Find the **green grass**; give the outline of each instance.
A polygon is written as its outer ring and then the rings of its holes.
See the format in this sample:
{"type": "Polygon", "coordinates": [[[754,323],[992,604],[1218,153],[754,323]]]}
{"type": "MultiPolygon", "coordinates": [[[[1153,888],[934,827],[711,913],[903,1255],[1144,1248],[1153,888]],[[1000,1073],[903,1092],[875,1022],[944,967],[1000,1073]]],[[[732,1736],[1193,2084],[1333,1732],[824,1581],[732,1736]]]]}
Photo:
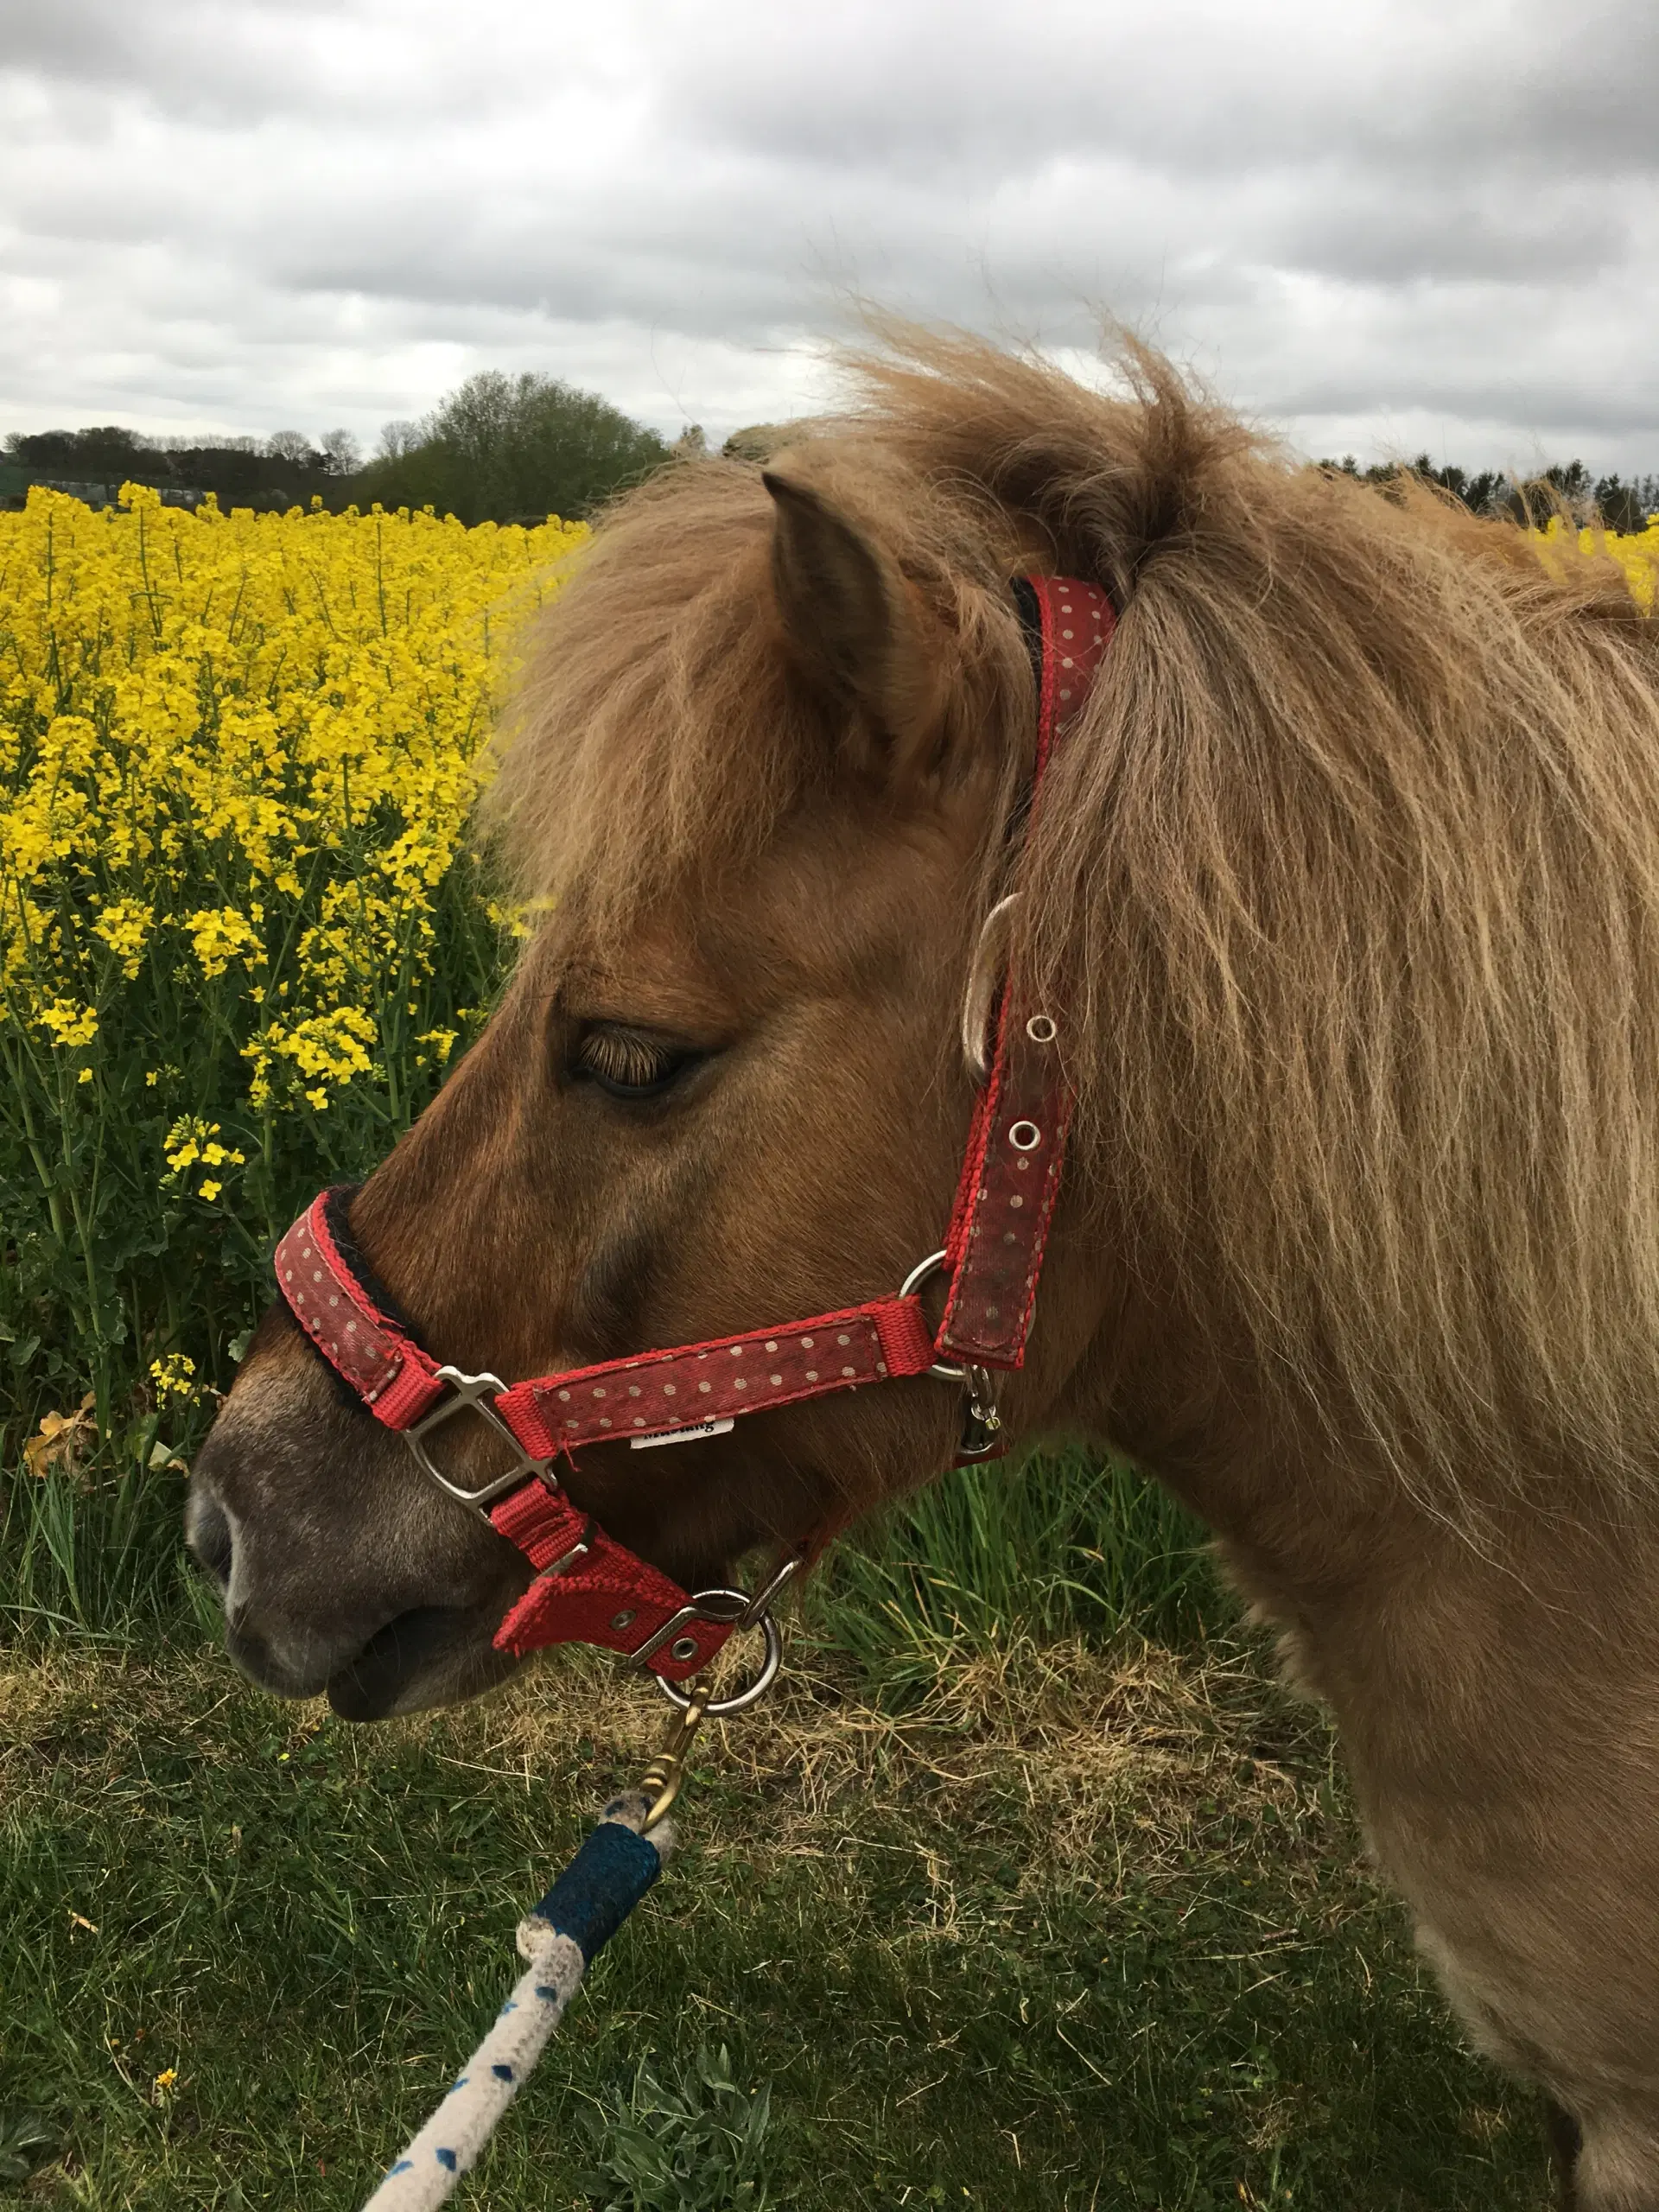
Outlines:
{"type": "MultiPolygon", "coordinates": [[[[1066,1458],[1025,1471],[976,1469],[921,1497],[823,1579],[776,1700],[709,1738],[685,1808],[683,1853],[607,1955],[462,2203],[500,2212],[946,2206],[1147,2212],[1541,2212],[1546,2195],[1533,2107],[1462,2049],[1412,1955],[1398,1910],[1364,1876],[1325,1724],[1274,1687],[1172,1509],[1128,1475],[1066,1458]],[[709,2086],[726,2049],[733,2088],[709,2086]],[[1183,1649],[1144,1641],[1148,1620],[1183,1649]]],[[[665,1711],[652,1692],[590,1655],[565,1655],[480,1707],[366,1732],[254,1692],[200,1636],[183,1583],[159,1568],[143,1631],[21,1635],[0,1661],[0,2171],[32,2169],[15,2201],[99,2208],[353,2208],[471,2049],[516,1970],[511,1929],[607,1792],[637,1775],[665,1711]]]]}

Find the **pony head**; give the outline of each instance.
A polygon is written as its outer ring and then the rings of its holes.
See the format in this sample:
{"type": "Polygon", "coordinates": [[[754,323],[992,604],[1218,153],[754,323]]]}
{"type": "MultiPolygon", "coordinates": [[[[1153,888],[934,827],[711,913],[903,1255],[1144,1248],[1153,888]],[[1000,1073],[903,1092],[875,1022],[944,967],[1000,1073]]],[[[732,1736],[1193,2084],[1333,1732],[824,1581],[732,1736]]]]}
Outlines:
{"type": "MultiPolygon", "coordinates": [[[[1656,860],[1634,823],[1659,817],[1659,731],[1629,594],[1592,563],[1548,575],[1516,532],[1289,465],[1141,353],[1116,396],[963,338],[868,367],[868,406],[821,426],[770,467],[696,463],[668,471],[613,513],[549,613],[505,734],[490,805],[520,898],[541,920],[480,1041],[349,1207],[357,1263],[439,1359],[514,1381],[888,1294],[941,1239],[974,1103],[960,1030],[986,917],[1018,891],[1010,961],[1064,1011],[1065,1071],[1077,1114],[1029,1354],[1002,1399],[1012,1436],[1065,1427],[1128,1446],[1230,1534],[1273,1542],[1274,1461],[1418,1485],[1448,1507],[1582,1450],[1614,1471],[1641,1465],[1659,1389],[1659,1163],[1637,1141],[1659,1071],[1656,860]],[[1012,577],[1035,568],[1097,583],[1121,612],[1111,655],[1024,837],[1037,715],[1012,577]]],[[[232,1649],[262,1681],[365,1718],[472,1694],[508,1670],[491,1637],[531,1572],[514,1546],[430,1483],[274,1307],[196,1464],[190,1537],[224,1587],[232,1649]]],[[[725,1434],[645,1453],[606,1442],[578,1452],[569,1492],[621,1542],[689,1589],[721,1582],[751,1548],[797,1548],[951,1461],[958,1396],[920,1376],[753,1415],[725,1434]]],[[[441,1447],[468,1487],[501,1466],[499,1438],[451,1423],[441,1447]]]]}

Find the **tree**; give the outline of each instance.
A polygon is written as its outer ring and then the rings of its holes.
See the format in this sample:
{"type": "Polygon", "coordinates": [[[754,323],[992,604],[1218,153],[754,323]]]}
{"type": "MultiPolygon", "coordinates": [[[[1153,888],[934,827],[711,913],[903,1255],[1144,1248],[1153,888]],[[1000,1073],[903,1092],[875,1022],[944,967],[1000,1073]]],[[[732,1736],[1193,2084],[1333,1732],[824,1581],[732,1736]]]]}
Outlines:
{"type": "Polygon", "coordinates": [[[1643,486],[1637,482],[1626,483],[1615,473],[1599,479],[1594,488],[1594,502],[1605,529],[1618,533],[1638,533],[1645,528],[1648,503],[1643,497],[1643,486]]]}
{"type": "Polygon", "coordinates": [[[404,442],[404,424],[388,424],[382,435],[380,456],[362,473],[358,497],[378,499],[388,505],[430,504],[466,521],[538,519],[550,512],[573,518],[588,515],[620,488],[643,477],[668,459],[668,447],[657,433],[635,423],[602,397],[532,372],[514,377],[488,370],[467,379],[418,425],[416,442],[404,442]]]}
{"type": "Polygon", "coordinates": [[[353,476],[362,466],[361,448],[358,439],[348,429],[338,428],[324,432],[320,443],[325,473],[333,477],[353,476]]]}
{"type": "Polygon", "coordinates": [[[311,442],[307,435],[298,430],[284,429],[270,435],[265,442],[265,453],[270,458],[285,464],[291,469],[308,470],[314,465],[315,457],[311,442]]]}
{"type": "Polygon", "coordinates": [[[13,434],[6,439],[7,450],[14,461],[25,468],[70,480],[118,482],[139,471],[152,451],[147,440],[122,426],[107,425],[76,430],[54,430],[35,434],[13,434]]]}

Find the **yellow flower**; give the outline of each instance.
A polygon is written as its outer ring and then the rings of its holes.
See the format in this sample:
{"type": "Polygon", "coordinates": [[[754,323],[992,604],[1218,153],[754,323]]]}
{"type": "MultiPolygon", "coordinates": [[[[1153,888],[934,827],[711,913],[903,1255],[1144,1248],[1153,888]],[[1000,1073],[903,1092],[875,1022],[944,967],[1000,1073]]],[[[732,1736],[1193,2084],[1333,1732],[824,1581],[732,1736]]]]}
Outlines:
{"type": "Polygon", "coordinates": [[[193,948],[205,976],[211,979],[223,974],[232,957],[251,963],[264,963],[266,956],[257,934],[247,918],[232,907],[213,910],[200,910],[185,918],[184,925],[192,937],[193,948]]]}
{"type": "Polygon", "coordinates": [[[154,925],[154,909],[149,904],[128,896],[108,904],[92,925],[93,931],[119,958],[124,977],[130,982],[137,976],[142,952],[154,925]]]}
{"type": "MultiPolygon", "coordinates": [[[[246,1164],[243,1150],[220,1143],[220,1124],[206,1121],[200,1117],[186,1116],[173,1122],[163,1141],[163,1155],[168,1167],[168,1180],[175,1180],[194,1166],[213,1167],[246,1164]]],[[[216,1197],[222,1185],[215,1181],[211,1187],[205,1181],[200,1187],[203,1197],[216,1197]]]]}
{"type": "Polygon", "coordinates": [[[164,1404],[172,1398],[187,1398],[194,1395],[196,1370],[194,1361],[182,1353],[173,1353],[150,1362],[149,1371],[158,1403],[164,1404]]]}
{"type": "Polygon", "coordinates": [[[98,1013],[91,1007],[76,1006],[67,1001],[55,1000],[37,1009],[35,1019],[39,1026],[49,1031],[54,1044],[64,1046],[78,1046],[92,1043],[99,1032],[98,1013]]]}

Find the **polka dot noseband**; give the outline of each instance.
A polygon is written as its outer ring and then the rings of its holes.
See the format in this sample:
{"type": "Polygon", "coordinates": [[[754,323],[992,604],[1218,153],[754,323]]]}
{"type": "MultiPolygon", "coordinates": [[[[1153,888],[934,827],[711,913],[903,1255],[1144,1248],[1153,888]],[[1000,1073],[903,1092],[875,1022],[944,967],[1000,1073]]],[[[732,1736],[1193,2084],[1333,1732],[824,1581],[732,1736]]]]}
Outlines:
{"type": "MultiPolygon", "coordinates": [[[[748,1414],[893,1378],[930,1374],[971,1390],[964,1456],[984,1457],[998,1449],[991,1372],[1022,1365],[1050,1221],[1058,1194],[1070,1103],[1058,1065],[1058,1024],[1049,1012],[1025,1005],[1012,978],[1000,994],[994,1055],[977,1098],[947,1239],[894,1295],[715,1341],[654,1351],[512,1384],[440,1364],[371,1294],[348,1253],[349,1188],[322,1192],[283,1237],[274,1256],[278,1288],[311,1343],[380,1422],[404,1435],[423,1471],[524,1550],[539,1572],[497,1630],[496,1646],[518,1656],[548,1643],[585,1641],[635,1657],[671,1685],[693,1675],[730,1636],[745,1603],[734,1592],[689,1593],[608,1535],[572,1503],[559,1481],[558,1460],[583,1446],[711,1434],[748,1414]],[[472,1491],[454,1484],[429,1455],[431,1432],[466,1408],[499,1431],[516,1453],[510,1470],[472,1491]],[[948,1278],[944,1315],[936,1336],[925,1319],[918,1287],[936,1271],[948,1278]]],[[[1054,745],[1080,709],[1115,625],[1105,594],[1078,581],[1032,575],[1016,583],[1039,677],[1039,728],[1029,819],[1054,745]]]]}

